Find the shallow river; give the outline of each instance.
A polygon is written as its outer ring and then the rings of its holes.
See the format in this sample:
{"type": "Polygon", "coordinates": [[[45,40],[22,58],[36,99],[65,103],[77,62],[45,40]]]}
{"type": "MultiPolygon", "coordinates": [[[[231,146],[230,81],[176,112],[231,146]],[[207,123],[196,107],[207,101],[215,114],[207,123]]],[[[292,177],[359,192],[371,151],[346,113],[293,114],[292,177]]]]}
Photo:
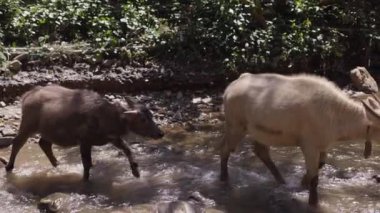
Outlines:
{"type": "MultiPolygon", "coordinates": [[[[169,202],[186,201],[195,205],[200,211],[215,212],[219,211],[227,212],[312,212],[306,205],[308,195],[307,191],[302,189],[299,184],[304,171],[303,159],[299,148],[272,148],[271,155],[288,184],[282,186],[277,184],[262,163],[254,156],[251,144],[244,140],[239,149],[230,159],[230,184],[223,184],[218,181],[219,169],[218,145],[221,138],[221,125],[207,125],[195,131],[189,132],[179,128],[167,128],[165,137],[161,140],[132,139],[131,145],[136,159],[140,166],[141,178],[137,179],[132,176],[127,159],[117,150],[111,146],[97,147],[93,149],[94,166],[91,172],[91,183],[82,183],[82,166],[78,148],[62,149],[54,146],[54,151],[60,163],[57,168],[53,168],[37,144],[30,142],[24,147],[18,156],[13,173],[7,175],[2,167],[0,170],[0,212],[39,212],[36,205],[40,199],[58,191],[63,212],[150,212],[157,208],[168,209],[169,202]]],[[[321,171],[319,188],[320,198],[320,212],[380,212],[380,185],[371,177],[380,173],[380,145],[374,145],[372,157],[366,160],[362,157],[364,143],[350,143],[336,146],[329,152],[327,164],[321,171]]],[[[10,148],[0,150],[0,156],[9,157],[10,148]]]]}

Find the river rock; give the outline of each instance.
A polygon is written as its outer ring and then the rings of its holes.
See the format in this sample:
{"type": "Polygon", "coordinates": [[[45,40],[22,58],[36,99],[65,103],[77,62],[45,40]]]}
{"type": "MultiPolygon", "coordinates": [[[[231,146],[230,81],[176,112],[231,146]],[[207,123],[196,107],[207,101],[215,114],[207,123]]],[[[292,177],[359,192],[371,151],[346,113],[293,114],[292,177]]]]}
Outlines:
{"type": "Polygon", "coordinates": [[[209,206],[207,207],[215,206],[215,201],[211,199],[207,198],[200,193],[201,192],[196,191],[194,192],[192,192],[189,197],[189,200],[191,200],[195,201],[200,204],[204,206],[209,206]]]}
{"type": "Polygon", "coordinates": [[[119,74],[126,72],[124,71],[126,70],[122,67],[117,67],[115,70],[116,73],[119,74]]]}
{"type": "Polygon", "coordinates": [[[202,102],[207,104],[211,102],[212,100],[212,98],[211,97],[207,97],[205,98],[204,99],[203,97],[202,102]]]}
{"type": "Polygon", "coordinates": [[[197,104],[202,102],[202,98],[198,97],[197,98],[193,98],[192,101],[193,104],[197,104]]]}
{"type": "Polygon", "coordinates": [[[40,200],[37,205],[38,209],[43,212],[51,213],[60,212],[69,212],[67,211],[68,209],[64,207],[67,206],[68,206],[70,201],[70,195],[62,193],[57,192],[49,195],[41,199],[40,200]]]}
{"type": "Polygon", "coordinates": [[[107,59],[103,61],[102,66],[104,68],[108,68],[112,67],[112,66],[115,62],[116,61],[111,59],[107,59]]]}
{"type": "Polygon", "coordinates": [[[0,149],[3,148],[5,148],[11,145],[12,143],[13,137],[0,137],[0,149]]]}
{"type": "Polygon", "coordinates": [[[375,80],[374,79],[366,69],[365,67],[356,67],[356,68],[350,71],[350,77],[352,82],[354,86],[357,90],[362,91],[366,93],[377,93],[378,91],[378,86],[375,80]]]}
{"type": "Polygon", "coordinates": [[[1,134],[5,137],[11,136],[15,136],[16,134],[16,132],[11,126],[7,125],[2,129],[0,130],[1,134]]]}
{"type": "Polygon", "coordinates": [[[7,68],[11,71],[15,73],[19,72],[21,69],[22,64],[21,62],[17,60],[12,60],[14,61],[9,62],[7,66],[7,68]]]}

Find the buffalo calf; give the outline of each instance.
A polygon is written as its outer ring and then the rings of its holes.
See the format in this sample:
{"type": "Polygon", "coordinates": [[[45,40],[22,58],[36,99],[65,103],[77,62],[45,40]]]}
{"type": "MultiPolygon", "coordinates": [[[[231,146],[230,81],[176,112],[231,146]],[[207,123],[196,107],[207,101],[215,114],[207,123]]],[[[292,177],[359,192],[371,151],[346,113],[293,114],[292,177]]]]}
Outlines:
{"type": "Polygon", "coordinates": [[[29,137],[35,134],[40,134],[39,145],[48,158],[54,168],[58,163],[52,151],[52,144],[66,147],[79,145],[84,170],[83,179],[88,181],[89,177],[89,171],[92,165],[91,154],[91,150],[92,146],[99,146],[111,143],[115,146],[123,151],[128,158],[132,172],[135,177],[139,177],[138,165],[133,159],[131,151],[122,140],[122,136],[126,135],[130,131],[142,136],[146,136],[156,139],[163,137],[163,133],[157,126],[153,120],[151,112],[143,105],[135,103],[127,98],[128,104],[124,105],[120,103],[111,103],[95,92],[87,90],[74,90],[54,85],[51,86],[37,87],[25,93],[22,97],[22,119],[17,136],[13,139],[11,155],[5,171],[11,171],[14,167],[14,162],[19,151],[23,146],[29,137]]]}

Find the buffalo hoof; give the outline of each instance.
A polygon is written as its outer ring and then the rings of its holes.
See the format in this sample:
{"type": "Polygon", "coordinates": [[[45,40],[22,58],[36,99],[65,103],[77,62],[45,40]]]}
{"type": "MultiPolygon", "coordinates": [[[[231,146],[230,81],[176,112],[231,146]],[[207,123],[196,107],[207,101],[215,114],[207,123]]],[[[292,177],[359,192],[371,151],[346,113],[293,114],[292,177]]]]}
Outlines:
{"type": "Polygon", "coordinates": [[[12,165],[7,164],[7,167],[6,165],[5,169],[7,172],[11,172],[13,170],[14,166],[12,165]]]}
{"type": "Polygon", "coordinates": [[[319,162],[319,169],[320,169],[327,163],[324,162],[319,162]]]}

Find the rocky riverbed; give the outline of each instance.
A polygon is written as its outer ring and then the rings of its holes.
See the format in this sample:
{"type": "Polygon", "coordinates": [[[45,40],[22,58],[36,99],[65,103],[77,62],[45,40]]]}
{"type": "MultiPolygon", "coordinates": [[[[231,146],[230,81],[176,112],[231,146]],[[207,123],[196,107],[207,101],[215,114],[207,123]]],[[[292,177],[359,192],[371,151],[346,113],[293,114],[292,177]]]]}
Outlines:
{"type": "Polygon", "coordinates": [[[192,89],[194,90],[208,88],[223,87],[229,80],[235,78],[237,74],[232,72],[226,73],[222,70],[218,70],[218,65],[202,64],[178,64],[169,62],[161,63],[153,61],[145,62],[136,61],[129,57],[125,58],[105,58],[89,52],[85,47],[76,48],[69,45],[67,46],[54,46],[42,48],[9,48],[9,60],[4,67],[0,67],[0,101],[7,102],[12,102],[16,96],[20,95],[35,85],[44,85],[48,83],[54,83],[73,88],[88,88],[100,92],[111,92],[115,93],[126,92],[159,91],[165,90],[192,89]]]}

